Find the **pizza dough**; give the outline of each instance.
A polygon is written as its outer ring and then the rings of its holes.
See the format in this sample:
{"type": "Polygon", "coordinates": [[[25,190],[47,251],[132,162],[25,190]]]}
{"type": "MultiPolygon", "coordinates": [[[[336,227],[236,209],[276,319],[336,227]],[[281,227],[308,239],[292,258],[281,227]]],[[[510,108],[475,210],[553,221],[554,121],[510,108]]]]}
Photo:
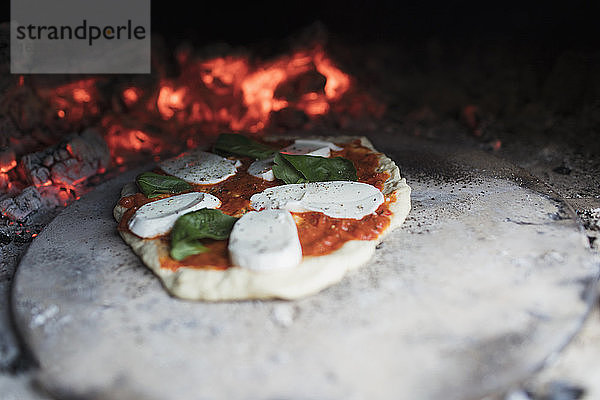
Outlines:
{"type": "MultiPolygon", "coordinates": [[[[347,242],[340,248],[326,255],[303,257],[302,261],[296,268],[271,271],[254,271],[238,267],[232,267],[224,270],[181,267],[174,271],[160,267],[160,260],[169,254],[169,245],[159,239],[142,239],[128,232],[118,231],[124,240],[142,260],[162,281],[166,289],[172,294],[180,298],[194,300],[220,301],[276,298],[285,299],[296,299],[316,293],[340,281],[346,273],[359,267],[369,261],[373,255],[376,247],[390,231],[402,225],[410,209],[410,189],[395,163],[385,155],[380,154],[378,172],[388,172],[390,176],[384,184],[383,193],[387,196],[395,193],[395,200],[388,205],[392,213],[390,225],[380,236],[373,240],[355,240],[347,242]]],[[[321,137],[317,139],[346,143],[356,139],[357,137],[321,137]]],[[[122,197],[134,194],[138,191],[134,183],[125,186],[121,192],[122,197]]],[[[116,220],[120,220],[127,209],[117,204],[112,212],[116,220]]],[[[376,151],[368,140],[361,136],[361,145],[376,151]]]]}

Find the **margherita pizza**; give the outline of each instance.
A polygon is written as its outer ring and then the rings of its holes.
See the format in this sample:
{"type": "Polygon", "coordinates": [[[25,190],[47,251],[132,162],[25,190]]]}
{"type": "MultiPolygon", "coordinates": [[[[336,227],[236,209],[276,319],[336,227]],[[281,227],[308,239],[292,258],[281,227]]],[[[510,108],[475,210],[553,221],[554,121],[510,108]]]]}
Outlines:
{"type": "Polygon", "coordinates": [[[140,174],[134,182],[124,187],[114,213],[120,235],[141,259],[162,281],[166,289],[175,296],[186,299],[214,301],[278,298],[294,299],[313,294],[341,280],[347,272],[367,263],[386,234],[403,223],[410,209],[410,188],[392,160],[375,150],[365,137],[297,138],[253,140],[243,135],[222,134],[211,151],[192,150],[160,163],[154,171],[140,174]]]}

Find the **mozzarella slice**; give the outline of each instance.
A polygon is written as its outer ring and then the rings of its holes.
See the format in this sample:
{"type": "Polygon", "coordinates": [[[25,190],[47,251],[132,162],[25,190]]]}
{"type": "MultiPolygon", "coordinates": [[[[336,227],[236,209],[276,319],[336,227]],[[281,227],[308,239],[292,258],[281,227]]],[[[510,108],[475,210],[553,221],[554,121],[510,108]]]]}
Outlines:
{"type": "Polygon", "coordinates": [[[381,191],[375,187],[366,183],[347,181],[331,181],[300,184],[292,184],[273,187],[251,196],[251,205],[255,210],[270,209],[284,209],[295,212],[317,211],[331,217],[338,218],[361,219],[365,216],[375,212],[384,201],[384,197],[381,191]]]}
{"type": "Polygon", "coordinates": [[[234,175],[241,164],[240,161],[230,160],[211,153],[200,151],[192,151],[160,163],[160,168],[167,173],[191,183],[200,184],[212,184],[220,182],[234,175]]]}
{"type": "Polygon", "coordinates": [[[230,235],[228,249],[233,264],[243,268],[259,271],[294,268],[302,261],[302,251],[295,222],[290,212],[283,210],[265,210],[263,211],[252,211],[245,214],[236,222],[230,235]]]}
{"type": "Polygon", "coordinates": [[[253,176],[269,181],[274,181],[275,179],[274,172],[273,174],[272,168],[274,164],[274,159],[272,158],[262,160],[256,160],[250,165],[248,169],[248,173],[253,176]]]}
{"type": "Polygon", "coordinates": [[[339,151],[343,149],[330,142],[318,140],[298,139],[293,144],[282,149],[280,152],[287,154],[298,155],[308,155],[325,157],[329,157],[331,150],[339,151]]]}
{"type": "MultiPolygon", "coordinates": [[[[293,144],[280,150],[281,153],[296,155],[307,155],[325,157],[329,157],[331,150],[339,151],[343,149],[330,142],[318,140],[311,140],[297,139],[293,144]]],[[[272,170],[272,166],[274,165],[274,158],[272,157],[264,160],[258,160],[252,163],[248,169],[249,174],[263,179],[269,181],[274,181],[275,177],[272,170]]]]}
{"type": "Polygon", "coordinates": [[[178,217],[190,212],[205,208],[217,208],[221,205],[221,201],[216,197],[210,194],[195,192],[191,192],[162,199],[145,204],[139,208],[128,222],[128,227],[132,233],[143,238],[149,238],[168,233],[172,228],[178,217]]]}

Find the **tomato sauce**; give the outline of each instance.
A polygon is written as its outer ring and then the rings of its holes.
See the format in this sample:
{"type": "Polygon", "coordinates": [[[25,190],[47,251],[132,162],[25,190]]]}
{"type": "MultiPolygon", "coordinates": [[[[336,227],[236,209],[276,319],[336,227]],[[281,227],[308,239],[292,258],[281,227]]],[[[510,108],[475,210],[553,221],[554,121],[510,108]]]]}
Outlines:
{"type": "Polygon", "coordinates": [[[242,165],[236,174],[222,182],[216,184],[204,185],[195,185],[193,190],[212,194],[221,200],[222,204],[219,209],[224,213],[232,216],[239,217],[250,209],[250,198],[253,194],[261,192],[266,189],[271,187],[278,186],[277,181],[269,182],[251,175],[247,171],[248,167],[254,161],[249,159],[242,159],[242,165]]]}
{"type": "Polygon", "coordinates": [[[317,212],[298,213],[294,215],[297,223],[298,233],[302,249],[303,256],[317,256],[330,253],[340,248],[345,243],[351,240],[373,240],[377,238],[381,232],[389,226],[391,213],[388,206],[390,200],[386,200],[374,213],[366,216],[360,220],[333,218],[317,212]]]}
{"type": "MultiPolygon", "coordinates": [[[[395,199],[388,197],[375,213],[367,216],[360,220],[333,218],[317,212],[293,213],[297,225],[299,238],[304,256],[316,256],[328,254],[338,249],[351,240],[374,240],[389,226],[392,214],[388,205],[395,199]]],[[[253,159],[241,158],[242,164],[237,174],[222,182],[209,185],[194,185],[192,190],[211,194],[219,198],[222,202],[220,210],[229,215],[239,217],[250,209],[250,197],[254,194],[278,185],[280,181],[269,182],[248,174],[247,170],[253,159]]],[[[380,155],[361,145],[359,139],[349,143],[341,144],[342,150],[332,152],[332,157],[343,157],[352,161],[357,171],[358,181],[370,184],[383,191],[385,181],[389,178],[389,173],[377,171],[380,155]]],[[[202,268],[225,269],[232,266],[227,249],[228,240],[202,240],[203,244],[209,248],[208,252],[190,256],[183,261],[177,261],[165,256],[161,260],[161,267],[175,271],[181,266],[202,268]]],[[[149,199],[139,192],[134,195],[125,197],[118,202],[122,206],[128,208],[118,225],[119,230],[128,231],[127,223],[136,210],[144,204],[166,196],[149,199]]],[[[164,235],[159,239],[169,242],[169,235],[164,235]]]]}
{"type": "MultiPolygon", "coordinates": [[[[161,268],[163,268],[175,271],[183,265],[190,267],[191,266],[202,266],[206,268],[208,265],[212,269],[218,269],[223,270],[232,266],[231,262],[230,262],[227,248],[228,244],[228,240],[218,240],[206,239],[201,241],[209,250],[206,252],[189,256],[185,260],[185,262],[175,260],[169,257],[165,257],[161,258],[161,268]]],[[[169,241],[168,237],[161,240],[169,241]]]]}
{"type": "Polygon", "coordinates": [[[128,227],[128,223],[130,219],[140,206],[150,202],[162,198],[158,197],[155,199],[148,199],[144,194],[140,193],[135,193],[134,195],[126,196],[120,199],[118,203],[121,206],[127,208],[122,217],[117,228],[121,231],[129,231],[128,227]]]}
{"type": "Polygon", "coordinates": [[[332,151],[331,157],[343,157],[352,161],[357,171],[357,177],[359,182],[367,183],[376,187],[381,190],[383,189],[385,181],[389,178],[389,174],[385,172],[377,172],[377,168],[379,167],[379,161],[380,153],[377,153],[361,145],[360,140],[354,140],[353,142],[340,145],[344,149],[340,151],[332,151]]]}

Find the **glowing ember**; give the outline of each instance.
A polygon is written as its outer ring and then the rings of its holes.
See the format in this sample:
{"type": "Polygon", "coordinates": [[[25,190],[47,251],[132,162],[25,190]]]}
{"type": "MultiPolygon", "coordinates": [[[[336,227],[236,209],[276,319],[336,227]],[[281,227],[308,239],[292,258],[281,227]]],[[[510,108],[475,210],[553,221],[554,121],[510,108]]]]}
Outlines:
{"type": "Polygon", "coordinates": [[[7,193],[10,188],[12,184],[11,185],[10,179],[6,173],[0,173],[0,189],[1,191],[7,193]]]}
{"type": "Polygon", "coordinates": [[[304,110],[307,115],[313,116],[322,115],[326,114],[329,110],[329,102],[324,98],[315,92],[311,92],[303,96],[299,104],[300,108],[304,110]]]}
{"type": "MultiPolygon", "coordinates": [[[[97,102],[99,97],[96,78],[89,78],[65,84],[51,89],[47,88],[43,88],[38,91],[41,98],[47,101],[63,124],[68,123],[79,123],[88,118],[95,116],[99,113],[99,108],[97,102]]],[[[60,125],[64,127],[69,125],[60,125]]]]}
{"type": "Polygon", "coordinates": [[[335,66],[332,60],[327,57],[322,49],[317,48],[309,51],[298,51],[290,55],[285,55],[271,61],[255,64],[245,57],[220,57],[199,62],[189,61],[189,57],[182,57],[181,76],[176,82],[162,84],[155,104],[162,118],[168,121],[177,115],[177,121],[184,123],[213,122],[227,130],[257,132],[268,126],[271,113],[288,108],[301,111],[311,118],[326,114],[331,108],[331,103],[337,101],[349,90],[351,83],[350,77],[335,66]]]}
{"type": "Polygon", "coordinates": [[[169,86],[163,86],[160,90],[157,101],[157,106],[160,113],[164,119],[170,119],[175,113],[175,112],[184,108],[183,100],[186,94],[187,90],[185,87],[180,88],[176,90],[169,86]]]}
{"type": "Polygon", "coordinates": [[[63,204],[68,204],[71,196],[70,197],[70,193],[66,190],[68,189],[63,189],[58,192],[58,197],[63,204]]]}
{"type": "Polygon", "coordinates": [[[128,88],[123,91],[123,99],[126,105],[131,106],[137,102],[139,100],[139,96],[138,89],[134,88],[128,88]]]}
{"type": "Polygon", "coordinates": [[[479,107],[475,105],[467,105],[462,109],[461,117],[463,121],[472,131],[475,136],[481,136],[482,134],[480,124],[481,120],[480,111],[479,107]]]}
{"type": "Polygon", "coordinates": [[[153,146],[150,137],[141,130],[133,130],[129,132],[129,141],[131,148],[138,151],[147,148],[151,149],[153,146]]]}
{"type": "Polygon", "coordinates": [[[17,163],[15,159],[13,158],[9,160],[2,160],[0,157],[1,162],[0,163],[0,173],[5,173],[16,167],[17,163]]]}
{"type": "Polygon", "coordinates": [[[317,70],[326,77],[325,93],[328,99],[333,100],[339,99],[350,87],[350,77],[344,73],[335,66],[330,59],[326,58],[323,52],[321,51],[315,55],[315,62],[317,70]]]}
{"type": "Polygon", "coordinates": [[[82,88],[77,88],[73,89],[73,98],[76,102],[81,103],[86,103],[90,102],[91,98],[90,94],[89,93],[86,89],[82,88]]]}
{"type": "Polygon", "coordinates": [[[227,93],[227,86],[233,86],[242,77],[246,75],[248,71],[248,64],[246,60],[239,58],[228,57],[226,58],[218,58],[206,61],[201,64],[201,71],[200,76],[205,85],[212,90],[221,94],[227,93]]]}
{"type": "Polygon", "coordinates": [[[48,179],[42,182],[36,182],[35,185],[37,187],[44,187],[51,186],[53,182],[48,178],[48,179]]]}
{"type": "MultiPolygon", "coordinates": [[[[109,166],[108,150],[104,147],[105,161],[99,164],[87,162],[98,154],[97,143],[73,140],[47,154],[41,149],[35,158],[28,148],[40,145],[49,146],[61,139],[60,135],[79,133],[92,126],[101,129],[99,140],[104,140],[110,151],[110,158],[118,169],[127,169],[130,162],[151,156],[156,162],[166,155],[176,154],[182,150],[208,144],[211,136],[224,131],[260,133],[266,131],[313,126],[321,121],[325,124],[338,123],[334,118],[319,118],[333,111],[353,115],[356,109],[365,111],[371,104],[355,90],[345,96],[352,88],[352,79],[337,66],[319,46],[311,49],[295,51],[269,60],[261,60],[245,55],[195,59],[190,51],[177,54],[179,76],[162,74],[154,80],[133,78],[124,85],[121,80],[101,76],[76,80],[53,87],[40,86],[35,93],[46,107],[26,115],[41,115],[47,126],[32,124],[28,131],[33,132],[31,145],[16,140],[10,143],[12,158],[0,152],[0,190],[19,192],[27,185],[38,191],[42,197],[54,199],[57,204],[67,205],[85,191],[86,180],[96,174],[105,172],[109,166]],[[21,156],[15,161],[14,152],[21,156]],[[7,174],[18,165],[18,169],[7,174]]],[[[24,76],[19,76],[14,85],[27,87],[24,76]]]]}
{"type": "Polygon", "coordinates": [[[123,156],[116,156],[114,151],[121,150],[125,150],[138,152],[143,151],[149,152],[152,154],[159,154],[162,150],[161,141],[157,138],[152,137],[143,131],[135,129],[126,129],[116,125],[112,125],[108,130],[105,139],[118,165],[124,163],[123,156]]]}

